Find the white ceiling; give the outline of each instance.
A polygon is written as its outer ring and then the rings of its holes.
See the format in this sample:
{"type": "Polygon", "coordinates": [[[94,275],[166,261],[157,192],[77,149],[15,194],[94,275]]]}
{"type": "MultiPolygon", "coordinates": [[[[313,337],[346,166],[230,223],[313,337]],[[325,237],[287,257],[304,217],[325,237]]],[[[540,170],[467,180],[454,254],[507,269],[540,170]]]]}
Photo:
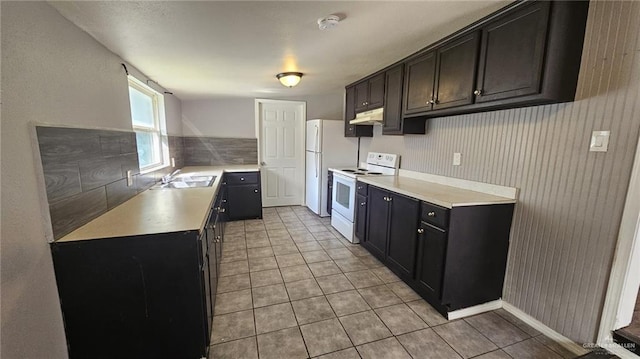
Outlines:
{"type": "Polygon", "coordinates": [[[507,4],[505,0],[480,1],[206,1],[202,2],[180,1],[152,1],[130,2],[108,1],[76,1],[50,2],[60,13],[138,69],[183,100],[233,96],[252,97],[275,97],[323,94],[339,91],[346,85],[401,59],[410,54],[507,4]],[[299,71],[305,73],[302,82],[294,89],[285,88],[276,81],[275,74],[285,71],[299,71]],[[316,20],[330,14],[339,14],[343,19],[336,28],[319,31],[316,20]]]}

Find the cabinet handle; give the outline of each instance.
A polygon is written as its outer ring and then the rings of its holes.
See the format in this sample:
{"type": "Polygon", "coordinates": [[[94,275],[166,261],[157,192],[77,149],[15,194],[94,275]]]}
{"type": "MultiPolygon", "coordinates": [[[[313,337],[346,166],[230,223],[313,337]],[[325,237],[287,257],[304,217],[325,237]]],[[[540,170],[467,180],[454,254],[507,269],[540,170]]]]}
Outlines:
{"type": "Polygon", "coordinates": [[[433,212],[428,212],[427,216],[432,217],[436,217],[436,213],[432,211],[433,212]]]}
{"type": "Polygon", "coordinates": [[[220,208],[219,213],[225,213],[226,211],[226,209],[224,208],[220,208]]]}
{"type": "Polygon", "coordinates": [[[384,201],[388,201],[388,197],[384,196],[383,199],[384,201]]]}
{"type": "Polygon", "coordinates": [[[388,197],[388,200],[389,202],[392,201],[393,197],[388,197]]]}
{"type": "Polygon", "coordinates": [[[258,193],[258,189],[254,189],[254,193],[258,193]]]}
{"type": "Polygon", "coordinates": [[[365,206],[366,204],[366,202],[362,202],[361,201],[360,206],[365,206]]]}
{"type": "Polygon", "coordinates": [[[360,190],[364,187],[361,186],[358,186],[357,189],[360,190]]]}
{"type": "Polygon", "coordinates": [[[417,234],[423,234],[424,233],[424,229],[423,228],[419,228],[417,232],[419,233],[417,234]]]}
{"type": "Polygon", "coordinates": [[[433,104],[436,102],[432,99],[428,101],[427,104],[433,104]]]}
{"type": "Polygon", "coordinates": [[[482,90],[478,89],[474,91],[474,95],[479,96],[483,95],[482,94],[482,90]]]}
{"type": "Polygon", "coordinates": [[[241,181],[245,181],[245,178],[243,177],[240,178],[241,181]]]}

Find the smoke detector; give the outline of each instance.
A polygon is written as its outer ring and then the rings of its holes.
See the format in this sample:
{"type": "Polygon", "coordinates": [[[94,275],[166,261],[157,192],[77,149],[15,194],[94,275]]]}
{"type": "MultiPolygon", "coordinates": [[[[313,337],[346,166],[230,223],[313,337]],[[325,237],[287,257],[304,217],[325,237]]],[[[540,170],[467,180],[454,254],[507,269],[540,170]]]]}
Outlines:
{"type": "Polygon", "coordinates": [[[335,27],[339,23],[340,19],[337,15],[330,15],[325,17],[324,17],[317,20],[318,25],[320,30],[324,30],[329,29],[335,27]]]}

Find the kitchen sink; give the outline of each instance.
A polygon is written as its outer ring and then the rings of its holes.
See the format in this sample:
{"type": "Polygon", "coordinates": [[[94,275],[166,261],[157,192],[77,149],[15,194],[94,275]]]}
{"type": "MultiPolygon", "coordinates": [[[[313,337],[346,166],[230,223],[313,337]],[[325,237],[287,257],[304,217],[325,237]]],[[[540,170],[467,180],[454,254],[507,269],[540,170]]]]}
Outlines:
{"type": "Polygon", "coordinates": [[[167,183],[159,183],[151,187],[151,189],[167,189],[165,188],[174,189],[192,188],[205,187],[210,187],[214,182],[217,176],[183,176],[176,178],[167,183]]]}

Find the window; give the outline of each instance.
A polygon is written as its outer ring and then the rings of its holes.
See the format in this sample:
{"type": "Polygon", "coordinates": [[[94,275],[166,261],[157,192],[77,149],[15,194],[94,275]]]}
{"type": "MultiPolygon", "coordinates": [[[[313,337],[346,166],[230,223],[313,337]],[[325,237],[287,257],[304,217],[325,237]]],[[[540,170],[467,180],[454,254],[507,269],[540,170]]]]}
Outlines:
{"type": "Polygon", "coordinates": [[[138,155],[140,170],[144,173],[159,169],[168,166],[168,149],[166,131],[166,125],[164,113],[164,100],[162,95],[135,78],[129,76],[129,93],[132,121],[132,127],[136,134],[138,155]]]}

